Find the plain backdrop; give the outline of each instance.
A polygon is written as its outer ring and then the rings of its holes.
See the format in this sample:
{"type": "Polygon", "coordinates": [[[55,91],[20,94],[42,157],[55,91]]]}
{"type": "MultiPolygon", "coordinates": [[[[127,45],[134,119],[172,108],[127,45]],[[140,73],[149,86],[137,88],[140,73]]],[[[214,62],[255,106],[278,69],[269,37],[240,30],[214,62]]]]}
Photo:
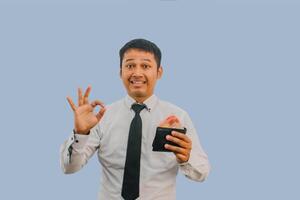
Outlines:
{"type": "Polygon", "coordinates": [[[0,199],[6,200],[27,199],[39,200],[62,199],[96,199],[101,177],[101,167],[95,156],[90,161],[80,172],[72,175],[63,175],[59,165],[59,148],[62,143],[71,133],[73,126],[73,115],[66,100],[67,94],[76,99],[76,88],[92,85],[91,99],[100,99],[108,104],[121,98],[126,94],[119,76],[119,48],[126,42],[134,38],[145,38],[154,42],[161,48],[163,55],[164,76],[158,83],[155,93],[160,98],[171,102],[185,109],[190,115],[198,131],[201,143],[208,155],[212,166],[211,174],[204,183],[193,182],[179,174],[177,181],[177,196],[179,200],[210,200],[229,199],[233,200],[272,199],[300,199],[299,189],[300,167],[299,157],[300,121],[299,91],[300,43],[299,35],[300,3],[295,0],[217,0],[213,1],[189,0],[84,0],[26,0],[0,0],[0,132],[1,136],[0,147],[0,199]]]}

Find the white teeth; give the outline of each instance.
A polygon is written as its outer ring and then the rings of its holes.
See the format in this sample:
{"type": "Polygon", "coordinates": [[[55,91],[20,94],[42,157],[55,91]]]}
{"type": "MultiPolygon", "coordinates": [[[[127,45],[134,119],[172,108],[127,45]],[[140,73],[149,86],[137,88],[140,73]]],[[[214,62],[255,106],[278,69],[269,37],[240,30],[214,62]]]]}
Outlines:
{"type": "Polygon", "coordinates": [[[129,81],[133,84],[141,84],[145,83],[145,81],[129,81]]]}

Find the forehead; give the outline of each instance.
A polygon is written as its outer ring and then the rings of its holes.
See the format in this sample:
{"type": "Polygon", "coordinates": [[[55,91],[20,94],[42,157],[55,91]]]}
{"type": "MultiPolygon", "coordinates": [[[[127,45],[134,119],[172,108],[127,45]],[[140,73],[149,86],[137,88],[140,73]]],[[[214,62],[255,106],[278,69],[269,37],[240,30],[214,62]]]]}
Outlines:
{"type": "Polygon", "coordinates": [[[124,54],[123,58],[123,62],[132,61],[142,61],[155,62],[155,58],[153,53],[152,53],[137,49],[128,49],[124,54]]]}

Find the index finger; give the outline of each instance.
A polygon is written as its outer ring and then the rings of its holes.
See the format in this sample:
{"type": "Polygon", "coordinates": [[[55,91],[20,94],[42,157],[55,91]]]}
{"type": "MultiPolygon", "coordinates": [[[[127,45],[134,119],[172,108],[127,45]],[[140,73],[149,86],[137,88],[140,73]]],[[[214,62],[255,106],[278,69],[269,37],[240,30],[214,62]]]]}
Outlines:
{"type": "Polygon", "coordinates": [[[68,100],[70,107],[71,105],[71,107],[74,112],[77,108],[73,101],[72,101],[71,97],[67,97],[67,102],[68,100]]]}
{"type": "Polygon", "coordinates": [[[91,104],[92,107],[96,107],[98,105],[102,107],[103,108],[105,108],[105,104],[99,100],[94,100],[91,104]]]}

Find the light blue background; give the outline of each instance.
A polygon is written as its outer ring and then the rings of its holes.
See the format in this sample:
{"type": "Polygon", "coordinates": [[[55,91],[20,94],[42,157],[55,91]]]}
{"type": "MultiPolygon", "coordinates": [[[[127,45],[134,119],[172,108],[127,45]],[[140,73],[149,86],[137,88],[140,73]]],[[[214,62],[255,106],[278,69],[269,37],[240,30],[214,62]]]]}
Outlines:
{"type": "Polygon", "coordinates": [[[64,175],[59,168],[59,146],[69,135],[73,127],[73,116],[65,98],[68,94],[76,99],[76,88],[80,86],[86,88],[90,83],[93,87],[91,99],[99,98],[107,104],[121,98],[126,94],[118,75],[119,65],[118,50],[128,40],[138,37],[150,39],[159,45],[163,53],[162,63],[165,71],[164,77],[158,84],[156,93],[160,98],[173,102],[188,111],[197,129],[203,146],[209,156],[213,170],[205,183],[198,183],[190,181],[182,176],[177,177],[177,199],[204,199],[209,200],[230,199],[234,200],[271,199],[299,199],[299,181],[300,177],[299,146],[300,120],[299,75],[300,31],[299,27],[300,5],[297,0],[254,0],[178,1],[96,0],[77,1],[60,0],[30,1],[2,0],[0,6],[0,108],[1,138],[0,153],[1,159],[0,182],[1,188],[0,199],[96,199],[99,188],[100,166],[95,156],[80,172],[73,175],[64,175]]]}

